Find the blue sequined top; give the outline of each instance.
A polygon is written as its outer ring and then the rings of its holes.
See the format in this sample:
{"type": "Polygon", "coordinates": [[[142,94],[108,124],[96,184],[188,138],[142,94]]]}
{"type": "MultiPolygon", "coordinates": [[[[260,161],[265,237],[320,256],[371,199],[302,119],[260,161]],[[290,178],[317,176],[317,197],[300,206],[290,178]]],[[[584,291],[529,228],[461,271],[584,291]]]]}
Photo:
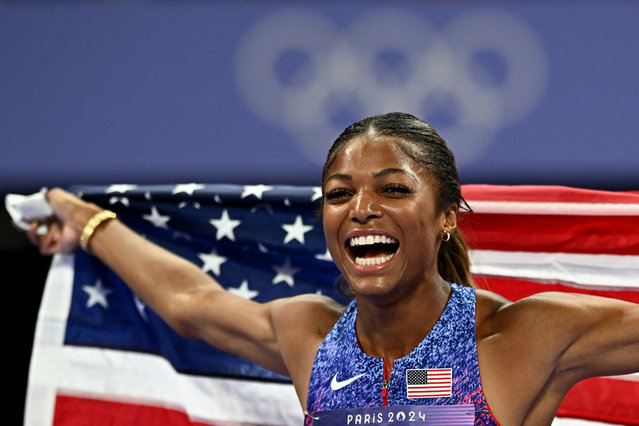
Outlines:
{"type": "MultiPolygon", "coordinates": [[[[484,396],[479,373],[475,327],[475,289],[451,283],[452,290],[450,298],[440,318],[427,336],[410,354],[393,362],[392,369],[387,385],[387,405],[425,405],[474,404],[476,414],[475,425],[498,425],[489,410],[484,396]]],[[[375,407],[384,405],[383,393],[384,381],[384,362],[382,358],[374,358],[362,352],[357,341],[355,322],[357,315],[357,304],[353,300],[344,313],[319,347],[313,367],[309,384],[307,411],[312,414],[321,411],[355,408],[375,407]]],[[[306,424],[312,424],[312,418],[306,417],[306,424]]]]}

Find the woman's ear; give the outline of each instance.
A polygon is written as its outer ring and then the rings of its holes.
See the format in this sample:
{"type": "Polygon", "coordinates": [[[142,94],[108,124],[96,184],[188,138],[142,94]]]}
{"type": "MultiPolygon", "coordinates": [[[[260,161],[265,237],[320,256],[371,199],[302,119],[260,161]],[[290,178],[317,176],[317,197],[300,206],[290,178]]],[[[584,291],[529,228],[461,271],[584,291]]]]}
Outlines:
{"type": "Polygon", "coordinates": [[[456,229],[457,225],[457,216],[458,210],[456,206],[452,205],[444,210],[444,218],[443,231],[451,233],[456,229]]]}

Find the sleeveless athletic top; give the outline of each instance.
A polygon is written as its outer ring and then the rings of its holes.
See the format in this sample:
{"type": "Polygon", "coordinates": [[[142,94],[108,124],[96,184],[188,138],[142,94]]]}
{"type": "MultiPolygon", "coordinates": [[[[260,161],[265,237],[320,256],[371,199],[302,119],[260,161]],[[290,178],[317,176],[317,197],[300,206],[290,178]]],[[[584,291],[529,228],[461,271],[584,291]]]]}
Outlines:
{"type": "MultiPolygon", "coordinates": [[[[487,406],[480,379],[477,354],[475,327],[475,289],[451,283],[452,290],[450,298],[440,318],[427,336],[410,354],[393,362],[390,377],[384,378],[384,360],[366,355],[360,349],[355,331],[355,320],[357,316],[357,303],[353,301],[321,344],[316,355],[310,379],[308,391],[307,412],[312,415],[320,411],[403,405],[444,405],[473,404],[475,408],[475,425],[498,425],[487,406]]],[[[312,424],[312,417],[306,416],[306,425],[312,424]]]]}

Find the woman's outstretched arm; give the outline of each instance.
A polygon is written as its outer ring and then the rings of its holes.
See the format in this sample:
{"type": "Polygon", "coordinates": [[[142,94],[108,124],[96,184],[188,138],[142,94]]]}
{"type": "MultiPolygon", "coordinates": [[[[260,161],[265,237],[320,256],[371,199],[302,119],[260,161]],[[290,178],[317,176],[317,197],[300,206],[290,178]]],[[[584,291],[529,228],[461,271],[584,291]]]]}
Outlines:
{"type": "MultiPolygon", "coordinates": [[[[157,313],[176,331],[185,337],[203,339],[215,347],[242,357],[280,374],[288,374],[273,327],[273,308],[278,306],[277,302],[262,304],[247,300],[227,292],[209,275],[192,263],[147,240],[116,219],[109,219],[97,226],[88,243],[88,250],[103,261],[118,274],[137,295],[157,313]]],[[[80,235],[88,222],[95,214],[102,211],[101,207],[83,200],[57,187],[46,194],[55,216],[49,223],[49,231],[43,237],[36,232],[37,224],[33,224],[28,233],[30,240],[39,247],[41,254],[72,253],[78,248],[80,235]]]]}

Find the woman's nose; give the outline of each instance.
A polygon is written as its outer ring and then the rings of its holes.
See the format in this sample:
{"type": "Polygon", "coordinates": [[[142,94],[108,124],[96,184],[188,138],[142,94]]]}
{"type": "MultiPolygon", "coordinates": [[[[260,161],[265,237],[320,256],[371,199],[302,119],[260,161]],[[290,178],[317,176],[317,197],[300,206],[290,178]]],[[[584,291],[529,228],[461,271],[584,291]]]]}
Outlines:
{"type": "Polygon", "coordinates": [[[367,193],[362,191],[356,194],[352,199],[353,202],[350,215],[352,220],[361,223],[365,223],[374,218],[381,217],[382,213],[381,207],[373,195],[367,193]]]}

